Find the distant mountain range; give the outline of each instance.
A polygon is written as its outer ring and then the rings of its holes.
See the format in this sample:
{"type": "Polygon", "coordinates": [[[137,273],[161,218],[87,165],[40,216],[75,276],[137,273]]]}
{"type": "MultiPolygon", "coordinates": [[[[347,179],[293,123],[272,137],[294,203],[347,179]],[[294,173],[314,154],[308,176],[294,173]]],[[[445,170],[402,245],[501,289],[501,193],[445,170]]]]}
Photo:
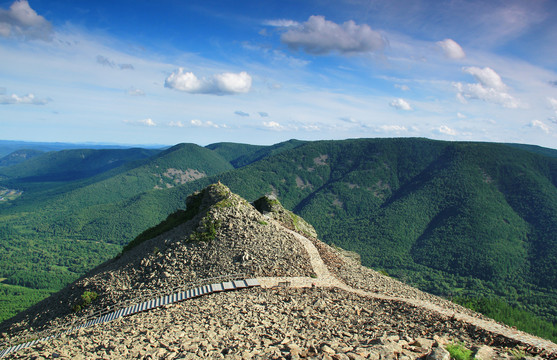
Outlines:
{"type": "MultiPolygon", "coordinates": [[[[16,291],[51,291],[60,288],[95,265],[117,254],[124,245],[177,210],[183,209],[186,196],[218,180],[250,202],[265,193],[276,195],[283,205],[308,220],[324,241],[360,253],[363,264],[380,270],[435,294],[471,299],[496,298],[532,312],[550,322],[557,323],[557,210],[557,151],[528,145],[434,141],[425,139],[405,138],[401,139],[361,139],[338,141],[289,141],[271,146],[219,143],[203,147],[192,144],[180,144],[164,150],[138,149],[68,150],[38,154],[14,165],[0,167],[0,186],[24,191],[16,200],[0,203],[0,278],[5,278],[0,289],[16,301],[16,291]]],[[[14,306],[3,311],[6,318],[15,311],[14,306]]]]}

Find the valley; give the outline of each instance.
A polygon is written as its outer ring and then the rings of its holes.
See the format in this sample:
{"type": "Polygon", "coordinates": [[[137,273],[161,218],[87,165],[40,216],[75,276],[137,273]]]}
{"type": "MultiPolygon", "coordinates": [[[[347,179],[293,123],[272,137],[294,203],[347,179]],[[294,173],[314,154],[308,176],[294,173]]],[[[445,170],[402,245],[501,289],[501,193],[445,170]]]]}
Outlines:
{"type": "MultiPolygon", "coordinates": [[[[524,323],[540,320],[535,327],[542,328],[547,338],[557,338],[554,325],[557,319],[557,272],[553,265],[557,260],[557,162],[551,149],[518,148],[503,144],[445,142],[422,139],[357,139],[342,141],[291,141],[270,146],[223,143],[202,147],[191,144],[181,144],[162,151],[124,153],[120,150],[103,153],[89,152],[92,165],[82,159],[83,151],[55,152],[42,160],[41,155],[13,166],[0,168],[1,186],[22,189],[23,193],[7,207],[0,207],[0,277],[6,278],[3,284],[26,287],[22,297],[58,290],[96,265],[117,255],[126,244],[179,209],[185,209],[186,196],[218,180],[251,202],[262,194],[274,194],[285,206],[310,222],[324,241],[359,253],[364,264],[427,291],[473,306],[495,309],[511,306],[513,313],[537,314],[535,318],[527,315],[517,318],[524,323]]],[[[2,315],[6,319],[24,308],[15,300],[2,315]]],[[[10,288],[5,292],[17,298],[17,290],[10,288]]]]}

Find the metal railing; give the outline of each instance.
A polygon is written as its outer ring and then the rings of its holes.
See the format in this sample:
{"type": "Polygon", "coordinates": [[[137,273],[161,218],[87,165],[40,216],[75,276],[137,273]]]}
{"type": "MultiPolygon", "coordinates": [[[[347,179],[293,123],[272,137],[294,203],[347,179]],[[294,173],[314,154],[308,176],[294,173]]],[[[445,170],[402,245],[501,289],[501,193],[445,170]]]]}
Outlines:
{"type": "MultiPolygon", "coordinates": [[[[90,311],[82,316],[73,319],[63,324],[21,337],[15,337],[10,339],[12,345],[7,347],[10,348],[17,344],[23,344],[34,341],[47,340],[64,333],[68,333],[82,328],[88,323],[109,314],[149,301],[197,288],[217,283],[223,283],[246,279],[245,274],[239,273],[201,279],[194,281],[189,281],[172,288],[162,288],[158,290],[149,290],[142,292],[139,296],[121,301],[105,308],[90,311]]],[[[0,357],[7,355],[1,353],[6,349],[0,349],[0,357]]]]}

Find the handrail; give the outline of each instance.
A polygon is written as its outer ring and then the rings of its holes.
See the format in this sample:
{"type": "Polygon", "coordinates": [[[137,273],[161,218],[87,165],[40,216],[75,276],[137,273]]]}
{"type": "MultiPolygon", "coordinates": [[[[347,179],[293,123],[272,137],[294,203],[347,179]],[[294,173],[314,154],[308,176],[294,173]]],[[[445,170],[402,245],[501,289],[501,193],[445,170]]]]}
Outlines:
{"type": "Polygon", "coordinates": [[[186,291],[195,288],[204,286],[215,283],[232,281],[246,278],[244,273],[231,274],[202,279],[195,281],[189,281],[175,287],[168,289],[162,288],[156,291],[150,289],[133,298],[129,298],[102,309],[98,309],[94,312],[90,312],[77,319],[75,318],[55,327],[46,329],[23,337],[16,337],[9,339],[18,344],[30,342],[33,339],[46,339],[62,333],[67,333],[77,329],[88,323],[89,321],[97,319],[105,315],[130,307],[130,306],[140,304],[148,300],[152,300],[174,294],[181,291],[186,291]]]}

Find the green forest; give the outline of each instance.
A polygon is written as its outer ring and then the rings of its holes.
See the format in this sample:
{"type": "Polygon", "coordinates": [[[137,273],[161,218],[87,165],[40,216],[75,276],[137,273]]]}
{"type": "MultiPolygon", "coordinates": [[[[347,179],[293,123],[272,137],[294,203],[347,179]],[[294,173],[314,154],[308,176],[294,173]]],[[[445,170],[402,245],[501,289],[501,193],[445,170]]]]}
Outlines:
{"type": "Polygon", "coordinates": [[[137,236],[167,219],[167,226],[175,220],[168,215],[185,208],[186,196],[219,180],[234,192],[251,201],[273,192],[285,207],[301,216],[314,226],[323,241],[360,253],[363,265],[379,270],[426,291],[452,299],[497,319],[554,340],[557,321],[557,201],[557,150],[513,144],[450,142],[406,138],[402,139],[364,139],[310,142],[293,140],[271,146],[223,143],[202,147],[192,144],[180,144],[166,150],[69,150],[36,154],[29,160],[0,168],[0,186],[23,191],[17,199],[0,204],[0,288],[7,296],[0,309],[0,321],[66,285],[96,265],[115,256],[137,236]]]}

